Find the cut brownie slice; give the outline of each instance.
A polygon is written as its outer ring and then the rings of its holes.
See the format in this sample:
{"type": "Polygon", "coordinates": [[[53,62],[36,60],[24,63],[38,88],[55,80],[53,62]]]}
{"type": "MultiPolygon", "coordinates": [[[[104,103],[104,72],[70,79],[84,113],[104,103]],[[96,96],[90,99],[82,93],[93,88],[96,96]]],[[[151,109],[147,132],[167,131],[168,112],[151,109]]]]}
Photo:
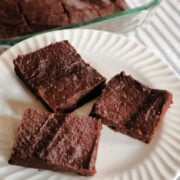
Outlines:
{"type": "Polygon", "coordinates": [[[88,64],[83,61],[81,57],[71,45],[67,41],[63,41],[53,44],[52,44],[34,52],[25,55],[19,56],[14,60],[15,70],[17,74],[32,91],[35,95],[41,99],[48,108],[54,112],[58,111],[61,112],[69,112],[95,97],[99,94],[105,82],[105,78],[100,75],[97,71],[88,64]]]}
{"type": "Polygon", "coordinates": [[[122,72],[111,79],[108,83],[106,88],[102,92],[102,93],[93,107],[91,114],[96,117],[103,119],[103,123],[107,125],[116,131],[119,131],[132,137],[140,140],[144,142],[149,143],[155,130],[159,124],[166,111],[168,107],[172,102],[172,97],[171,93],[165,90],[161,90],[153,89],[146,87],[136,80],[122,72]]]}
{"type": "Polygon", "coordinates": [[[45,169],[60,171],[72,172],[77,173],[83,175],[92,175],[96,172],[95,165],[96,158],[99,139],[101,127],[101,120],[90,117],[82,117],[71,114],[65,114],[67,115],[44,112],[44,111],[29,109],[25,111],[21,124],[18,129],[12,153],[9,162],[11,164],[34,168],[45,169]]]}

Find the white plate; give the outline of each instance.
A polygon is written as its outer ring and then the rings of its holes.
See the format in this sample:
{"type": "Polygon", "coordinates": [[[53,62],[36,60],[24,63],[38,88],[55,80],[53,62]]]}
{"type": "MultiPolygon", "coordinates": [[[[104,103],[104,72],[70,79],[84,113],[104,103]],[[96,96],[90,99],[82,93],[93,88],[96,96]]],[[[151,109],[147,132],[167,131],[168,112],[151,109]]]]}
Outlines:
{"type": "MultiPolygon", "coordinates": [[[[150,51],[135,42],[129,40],[124,37],[105,32],[90,30],[71,30],[57,31],[44,34],[31,38],[20,43],[11,48],[0,57],[0,178],[5,179],[19,180],[30,179],[36,180],[47,179],[54,180],[58,179],[63,180],[72,179],[70,180],[88,179],[95,180],[100,179],[119,180],[138,179],[147,180],[172,179],[176,177],[180,166],[180,88],[180,80],[169,66],[162,60],[157,57],[150,51]],[[166,89],[173,93],[174,103],[165,115],[164,119],[153,140],[149,145],[140,142],[119,133],[115,133],[111,130],[104,126],[102,132],[99,146],[96,166],[97,172],[95,176],[90,178],[65,173],[61,173],[43,170],[39,170],[9,165],[7,161],[10,155],[16,129],[24,111],[27,107],[38,108],[43,108],[42,104],[38,101],[33,96],[16,76],[14,72],[12,60],[19,54],[24,54],[35,50],[45,46],[53,42],[59,41],[65,39],[69,40],[86,61],[88,62],[100,72],[109,79],[114,75],[124,70],[145,84],[153,88],[166,89]]],[[[87,114],[90,110],[92,102],[75,111],[79,113],[87,114]]]]}

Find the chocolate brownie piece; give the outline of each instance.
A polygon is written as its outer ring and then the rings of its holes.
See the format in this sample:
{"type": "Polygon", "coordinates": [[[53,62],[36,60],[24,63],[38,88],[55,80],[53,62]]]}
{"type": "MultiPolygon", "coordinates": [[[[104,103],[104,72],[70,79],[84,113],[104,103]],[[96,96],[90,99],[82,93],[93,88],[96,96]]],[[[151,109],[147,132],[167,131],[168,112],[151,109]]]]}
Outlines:
{"type": "Polygon", "coordinates": [[[165,90],[159,90],[150,88],[145,86],[136,80],[122,72],[111,79],[108,83],[106,88],[102,92],[96,103],[94,105],[92,110],[91,115],[103,119],[103,123],[111,128],[116,131],[118,131],[140,140],[146,143],[149,143],[154,133],[165,113],[168,107],[172,102],[172,97],[171,93],[165,90]]]}
{"type": "Polygon", "coordinates": [[[52,44],[36,51],[25,55],[21,55],[17,57],[14,61],[15,70],[17,74],[23,81],[32,91],[35,95],[41,99],[43,103],[48,106],[50,110],[54,112],[58,111],[63,112],[69,112],[95,97],[99,94],[105,82],[105,78],[98,73],[95,69],[85,62],[72,46],[70,45],[68,41],[64,41],[52,44]]]}
{"type": "Polygon", "coordinates": [[[96,158],[97,154],[98,143],[100,134],[101,126],[101,120],[90,117],[82,117],[71,114],[67,114],[65,115],[61,114],[49,113],[44,111],[29,109],[27,109],[24,114],[22,119],[21,124],[18,128],[12,153],[9,162],[11,164],[34,168],[45,169],[60,171],[72,172],[77,173],[83,175],[92,175],[96,172],[95,165],[96,158]]]}

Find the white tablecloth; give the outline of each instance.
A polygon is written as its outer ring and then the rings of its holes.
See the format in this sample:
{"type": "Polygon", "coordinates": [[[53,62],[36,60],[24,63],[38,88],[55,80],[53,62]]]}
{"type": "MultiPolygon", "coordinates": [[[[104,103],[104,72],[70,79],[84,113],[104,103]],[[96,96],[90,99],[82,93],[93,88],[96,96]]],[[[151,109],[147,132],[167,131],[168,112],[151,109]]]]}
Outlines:
{"type": "Polygon", "coordinates": [[[149,23],[145,25],[141,28],[139,28],[134,32],[128,33],[127,35],[131,39],[135,40],[147,47],[151,49],[154,53],[165,59],[172,67],[180,77],[180,0],[162,0],[161,4],[157,7],[155,14],[152,17],[149,23]]]}

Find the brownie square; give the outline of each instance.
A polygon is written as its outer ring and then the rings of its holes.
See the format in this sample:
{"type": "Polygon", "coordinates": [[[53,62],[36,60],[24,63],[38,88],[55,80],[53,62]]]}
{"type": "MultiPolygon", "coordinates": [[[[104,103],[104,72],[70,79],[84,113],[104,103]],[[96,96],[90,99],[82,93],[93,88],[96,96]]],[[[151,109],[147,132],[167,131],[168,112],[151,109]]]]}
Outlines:
{"type": "Polygon", "coordinates": [[[120,132],[142,141],[149,144],[154,133],[165,113],[168,107],[172,102],[172,97],[171,93],[165,90],[159,90],[150,88],[145,86],[136,80],[122,72],[111,79],[108,83],[106,87],[102,92],[96,103],[94,105],[92,110],[91,115],[102,119],[104,124],[108,125],[112,129],[120,132]]]}
{"type": "Polygon", "coordinates": [[[44,111],[29,109],[27,109],[24,114],[20,125],[17,132],[13,149],[9,162],[11,164],[34,168],[54,170],[56,171],[71,172],[77,173],[83,175],[92,175],[96,172],[95,165],[96,158],[99,139],[101,127],[101,120],[90,117],[77,116],[72,114],[67,114],[65,115],[61,114],[49,113],[44,111]]]}
{"type": "Polygon", "coordinates": [[[72,46],[70,45],[68,41],[63,41],[61,42],[55,43],[33,52],[28,54],[19,56],[13,61],[14,63],[16,73],[36,96],[53,112],[59,111],[60,112],[69,112],[80,106],[86,102],[92,99],[98,95],[103,87],[106,79],[95,70],[95,69],[85,62],[72,46]]]}

